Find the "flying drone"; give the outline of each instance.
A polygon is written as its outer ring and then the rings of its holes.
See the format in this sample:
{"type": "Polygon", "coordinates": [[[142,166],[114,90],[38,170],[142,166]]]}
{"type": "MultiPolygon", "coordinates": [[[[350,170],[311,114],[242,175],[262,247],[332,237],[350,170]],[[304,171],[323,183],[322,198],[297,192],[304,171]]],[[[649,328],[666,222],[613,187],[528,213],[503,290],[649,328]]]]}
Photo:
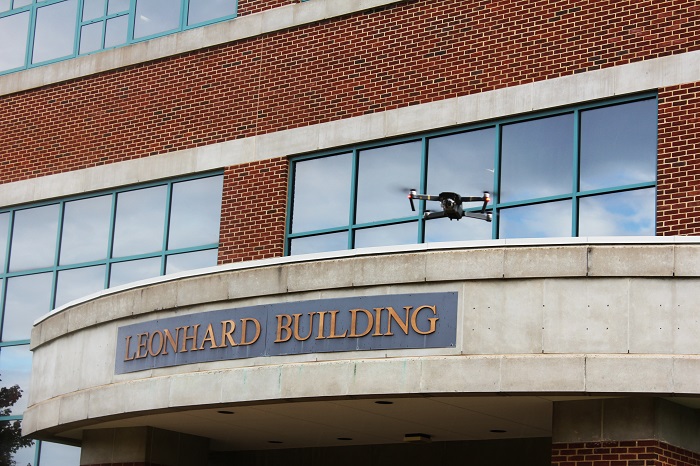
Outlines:
{"type": "Polygon", "coordinates": [[[482,197],[471,196],[465,197],[453,192],[443,192],[438,195],[418,194],[415,189],[410,189],[408,196],[412,210],[416,210],[413,200],[439,201],[443,211],[436,212],[426,211],[423,217],[425,220],[445,217],[456,220],[466,217],[484,220],[488,222],[492,222],[492,214],[486,211],[487,204],[490,202],[490,192],[484,192],[482,197]],[[476,212],[470,211],[463,211],[462,202],[483,202],[481,211],[476,212]]]}

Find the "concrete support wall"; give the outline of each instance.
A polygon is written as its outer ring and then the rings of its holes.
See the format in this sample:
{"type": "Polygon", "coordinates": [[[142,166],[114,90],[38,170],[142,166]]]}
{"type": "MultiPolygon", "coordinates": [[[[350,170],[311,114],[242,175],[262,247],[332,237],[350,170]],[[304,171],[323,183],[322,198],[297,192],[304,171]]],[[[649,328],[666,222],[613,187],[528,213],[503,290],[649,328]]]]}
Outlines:
{"type": "Polygon", "coordinates": [[[86,430],[83,435],[80,465],[85,466],[127,466],[200,466],[206,464],[209,448],[209,439],[148,427],[135,427],[86,430]]]}

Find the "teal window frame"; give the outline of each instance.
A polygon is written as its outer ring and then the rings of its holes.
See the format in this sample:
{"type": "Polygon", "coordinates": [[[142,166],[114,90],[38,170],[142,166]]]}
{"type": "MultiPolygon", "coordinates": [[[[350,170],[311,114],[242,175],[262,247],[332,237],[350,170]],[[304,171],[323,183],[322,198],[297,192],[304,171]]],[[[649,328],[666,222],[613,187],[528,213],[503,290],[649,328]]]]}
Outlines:
{"type": "MultiPolygon", "coordinates": [[[[296,163],[312,159],[352,153],[351,196],[348,219],[356,219],[355,212],[357,206],[358,159],[360,151],[419,140],[422,144],[420,186],[415,187],[421,192],[425,192],[427,183],[428,142],[430,138],[495,127],[494,156],[494,191],[488,210],[493,213],[491,239],[499,239],[499,211],[508,208],[535,205],[568,200],[572,201],[571,237],[579,237],[579,200],[596,195],[626,192],[657,187],[657,173],[653,181],[607,187],[601,189],[583,190],[579,188],[580,179],[579,170],[580,165],[581,137],[580,127],[581,113],[587,110],[609,107],[614,105],[654,99],[658,108],[658,95],[654,92],[621,97],[539,112],[487,121],[465,126],[377,142],[365,143],[323,152],[294,157],[290,161],[288,185],[288,211],[284,250],[285,255],[291,255],[291,240],[298,238],[307,238],[326,234],[347,232],[347,249],[354,249],[355,232],[361,229],[414,222],[418,223],[416,244],[425,243],[425,221],[422,216],[426,209],[425,201],[416,202],[416,215],[402,217],[367,223],[358,223],[350,222],[344,226],[314,230],[292,232],[294,188],[296,163]],[[501,203],[499,197],[501,174],[501,152],[502,128],[506,125],[566,114],[574,114],[572,188],[570,192],[549,196],[501,203]]],[[[481,207],[469,207],[465,206],[465,210],[477,211],[481,207]]],[[[481,195],[477,193],[459,193],[463,195],[481,195]]],[[[478,221],[466,218],[462,222],[478,221]]]]}
{"type": "Polygon", "coordinates": [[[97,53],[102,51],[126,46],[164,36],[236,18],[238,13],[238,0],[233,0],[233,14],[220,17],[191,25],[187,25],[189,10],[189,0],[179,0],[181,4],[179,26],[173,29],[144,37],[134,38],[134,31],[136,4],[137,0],[129,0],[130,4],[128,11],[109,14],[107,12],[107,1],[105,1],[104,14],[99,17],[84,21],[81,19],[85,0],[78,0],[76,23],[76,29],[74,37],[73,52],[68,55],[32,64],[33,47],[36,28],[37,9],[66,1],[67,0],[34,0],[28,5],[12,8],[18,0],[11,0],[9,10],[0,12],[0,19],[25,12],[30,12],[28,32],[25,44],[25,58],[23,66],[5,70],[0,70],[0,75],[12,73],[86,55],[97,53]],[[112,47],[104,48],[107,20],[126,15],[129,16],[127,38],[126,42],[112,47]],[[102,36],[101,43],[103,47],[96,50],[81,54],[79,53],[81,38],[81,27],[92,24],[102,22],[102,36]]]}
{"type": "MultiPolygon", "coordinates": [[[[171,219],[171,204],[174,184],[213,177],[223,176],[222,170],[194,175],[133,185],[102,191],[4,208],[0,208],[0,214],[9,214],[5,260],[0,266],[0,336],[5,318],[5,306],[8,278],[34,275],[48,272],[52,274],[52,285],[50,303],[51,310],[55,308],[58,275],[61,271],[70,270],[99,265],[105,265],[104,289],[108,288],[110,277],[110,269],[112,264],[148,258],[160,258],[160,276],[165,275],[168,257],[185,253],[218,249],[219,242],[196,246],[168,249],[168,242],[171,219]],[[167,186],[164,230],[161,245],[161,250],[149,253],[117,257],[113,257],[112,249],[115,230],[116,200],[119,194],[158,186],[167,186]],[[111,203],[108,257],[104,259],[68,264],[59,266],[63,217],[66,204],[72,201],[94,198],[103,196],[112,196],[111,203]],[[12,230],[16,213],[25,210],[49,205],[59,205],[59,215],[53,265],[46,267],[10,272],[10,253],[12,245],[12,230]]],[[[26,346],[30,343],[29,339],[0,341],[0,348],[26,346]]],[[[41,442],[35,441],[34,465],[38,465],[41,446],[41,442]]],[[[0,421],[22,420],[22,414],[7,416],[0,416],[0,421]]]]}

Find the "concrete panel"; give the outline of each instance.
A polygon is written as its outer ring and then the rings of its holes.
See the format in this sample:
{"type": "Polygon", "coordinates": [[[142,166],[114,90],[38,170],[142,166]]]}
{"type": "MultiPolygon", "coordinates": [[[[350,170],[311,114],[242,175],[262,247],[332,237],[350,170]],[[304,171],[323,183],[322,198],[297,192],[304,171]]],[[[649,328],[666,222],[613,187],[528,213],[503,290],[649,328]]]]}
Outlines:
{"type": "Polygon", "coordinates": [[[224,276],[224,280],[228,282],[228,291],[229,299],[236,299],[245,297],[274,295],[286,293],[288,286],[287,281],[288,267],[277,266],[229,273],[224,276]]]}
{"type": "Polygon", "coordinates": [[[282,367],[280,375],[281,393],[283,397],[291,397],[339,396],[348,394],[354,377],[354,367],[346,363],[324,362],[312,362],[304,364],[296,364],[290,367],[282,367]],[[310,379],[315,382],[309,384],[310,379]]]}
{"type": "Polygon", "coordinates": [[[61,396],[59,400],[55,400],[60,402],[59,419],[59,424],[66,424],[87,419],[88,415],[89,394],[85,391],[81,391],[61,396]]]}
{"type": "Polygon", "coordinates": [[[674,287],[673,282],[667,280],[649,279],[632,279],[629,283],[629,353],[669,353],[673,351],[676,331],[676,309],[674,303],[674,287]]]}
{"type": "Polygon", "coordinates": [[[213,404],[221,402],[222,382],[222,375],[220,371],[214,372],[199,372],[192,374],[185,374],[171,377],[170,382],[170,389],[169,402],[170,406],[187,406],[213,404]]]}
{"type": "Polygon", "coordinates": [[[675,245],[674,249],[675,255],[675,266],[674,271],[676,277],[696,277],[700,276],[700,246],[696,245],[675,245]]]}
{"type": "Polygon", "coordinates": [[[414,132],[418,132],[429,126],[433,128],[437,128],[453,126],[457,123],[457,99],[447,99],[441,101],[433,102],[421,105],[411,106],[404,108],[399,111],[392,111],[386,112],[386,136],[389,137],[414,132]]]}
{"type": "Polygon", "coordinates": [[[256,137],[256,151],[259,156],[255,158],[260,160],[278,157],[283,157],[293,153],[301,153],[319,150],[319,140],[320,136],[319,125],[311,125],[279,132],[264,134],[256,137]]]}
{"type": "Polygon", "coordinates": [[[465,284],[462,299],[462,332],[463,338],[461,350],[467,354],[542,353],[543,305],[543,282],[539,280],[472,282],[465,284]]]}
{"type": "Polygon", "coordinates": [[[501,357],[458,356],[456,357],[438,358],[422,361],[421,386],[421,391],[425,393],[456,393],[463,392],[470,393],[497,393],[500,389],[501,357]]]}
{"type": "Polygon", "coordinates": [[[82,348],[80,353],[72,356],[80,360],[80,367],[90,369],[81,371],[79,381],[79,386],[81,389],[110,383],[114,376],[114,357],[116,349],[116,342],[114,338],[106,338],[103,330],[94,328],[81,333],[82,348]]]}
{"type": "Polygon", "coordinates": [[[558,356],[540,355],[538,356],[506,356],[502,358],[501,373],[501,392],[585,392],[585,358],[581,356],[558,356]]]}
{"type": "MultiPolygon", "coordinates": [[[[174,284],[177,290],[177,297],[176,299],[177,307],[183,307],[205,303],[225,301],[229,298],[229,285],[225,278],[218,274],[213,274],[198,277],[179,280],[174,284]]],[[[170,289],[173,286],[169,284],[163,287],[170,289]]]]}
{"type": "Polygon", "coordinates": [[[698,311],[698,294],[700,291],[700,280],[694,279],[684,279],[674,280],[675,298],[673,302],[675,318],[675,334],[673,350],[674,354],[700,354],[700,341],[697,336],[700,335],[700,314],[698,311]]]}
{"type": "Polygon", "coordinates": [[[667,357],[658,357],[650,356],[646,357],[627,355],[629,356],[588,356],[586,364],[586,391],[596,393],[638,393],[665,394],[673,392],[673,358],[667,357]]]}
{"type": "Polygon", "coordinates": [[[81,451],[80,465],[90,465],[104,463],[112,463],[114,444],[114,438],[115,434],[114,429],[95,429],[93,430],[86,430],[83,435],[83,447],[81,451]]]}
{"type": "Polygon", "coordinates": [[[544,328],[543,347],[545,353],[628,353],[628,293],[629,283],[628,279],[612,279],[586,280],[570,279],[566,280],[546,279],[544,290],[544,328]]]}
{"type": "Polygon", "coordinates": [[[673,276],[674,268],[674,246],[670,245],[656,246],[619,246],[591,245],[589,253],[589,262],[588,275],[593,276],[669,276],[673,276]]]}
{"type": "Polygon", "coordinates": [[[426,279],[426,259],[425,254],[398,254],[394,255],[365,257],[355,262],[353,269],[353,278],[352,282],[354,286],[424,282],[426,279]]]}
{"type": "Polygon", "coordinates": [[[290,292],[334,288],[345,288],[353,286],[353,274],[357,266],[357,261],[339,260],[331,260],[329,261],[323,261],[290,265],[287,269],[287,287],[290,292]]]}
{"type": "Polygon", "coordinates": [[[603,400],[582,400],[580,401],[553,402],[552,430],[552,443],[573,443],[593,441],[600,441],[602,438],[601,425],[602,427],[602,412],[603,400]]]}
{"type": "Polygon", "coordinates": [[[371,140],[384,138],[386,134],[386,125],[385,118],[387,111],[363,116],[333,121],[322,125],[319,132],[319,149],[327,149],[360,142],[366,142],[371,140]]]}
{"type": "Polygon", "coordinates": [[[530,248],[506,248],[504,259],[504,277],[509,278],[554,277],[585,276],[587,271],[587,246],[568,246],[555,248],[550,247],[530,248]]]}
{"type": "Polygon", "coordinates": [[[628,440],[649,439],[656,438],[654,425],[656,417],[655,399],[650,397],[635,397],[631,398],[627,398],[608,400],[603,400],[603,412],[602,435],[603,440],[628,440]]]}
{"type": "Polygon", "coordinates": [[[40,327],[32,327],[32,341],[38,343],[47,342],[68,332],[68,319],[66,313],[58,313],[49,319],[40,327]],[[33,334],[39,329],[39,334],[35,335],[33,334]]]}
{"type": "Polygon", "coordinates": [[[426,278],[428,282],[448,281],[471,279],[502,278],[504,273],[504,248],[494,249],[467,249],[435,252],[426,257],[426,278]]]}
{"type": "Polygon", "coordinates": [[[130,395],[125,384],[103,386],[96,390],[91,390],[89,395],[88,404],[88,418],[97,418],[108,415],[113,415],[130,411],[130,395]]]}
{"type": "Polygon", "coordinates": [[[266,400],[279,398],[281,394],[281,386],[280,382],[281,374],[281,368],[278,366],[266,367],[255,367],[222,372],[221,378],[221,403],[236,402],[250,400],[266,400]]]}
{"type": "Polygon", "coordinates": [[[411,393],[419,390],[421,377],[421,362],[413,359],[406,359],[398,360],[388,359],[386,360],[366,360],[354,361],[354,377],[349,389],[352,394],[375,394],[398,393],[411,393]]]}
{"type": "Polygon", "coordinates": [[[174,378],[166,377],[159,377],[157,378],[149,378],[142,380],[138,380],[126,383],[130,398],[129,407],[131,411],[145,411],[155,409],[168,408],[171,390],[171,382],[174,378]]]}
{"type": "Polygon", "coordinates": [[[145,427],[133,427],[131,428],[122,428],[114,429],[114,446],[112,456],[112,462],[116,463],[135,462],[142,461],[147,457],[149,446],[149,428],[145,427]]]}
{"type": "Polygon", "coordinates": [[[698,357],[689,356],[685,357],[675,358],[673,362],[673,381],[674,393],[679,394],[690,394],[697,393],[698,389],[700,386],[700,360],[698,357]]]}

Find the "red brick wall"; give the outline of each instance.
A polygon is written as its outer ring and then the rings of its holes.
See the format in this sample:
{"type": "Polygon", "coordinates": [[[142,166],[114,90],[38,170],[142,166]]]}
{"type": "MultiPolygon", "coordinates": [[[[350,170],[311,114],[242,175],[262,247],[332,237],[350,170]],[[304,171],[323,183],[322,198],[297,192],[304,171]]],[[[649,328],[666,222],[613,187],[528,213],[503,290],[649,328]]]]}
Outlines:
{"type": "Polygon", "coordinates": [[[700,235],[700,83],[692,83],[686,85],[660,89],[659,94],[658,174],[657,203],[657,235],[700,235]]]}
{"type": "Polygon", "coordinates": [[[300,3],[302,0],[238,0],[238,15],[243,16],[261,11],[295,3],[300,3]]]}
{"type": "MultiPolygon", "coordinates": [[[[699,6],[693,1],[666,0],[650,1],[511,1],[415,0],[242,41],[0,98],[0,182],[8,182],[187,148],[457,96],[700,48],[699,6]]],[[[272,7],[284,0],[255,3],[272,7]]]]}
{"type": "Polygon", "coordinates": [[[613,441],[560,444],[552,444],[552,466],[558,466],[700,466],[700,455],[656,440],[641,440],[639,441],[613,441]]]}
{"type": "Polygon", "coordinates": [[[224,180],[219,255],[219,264],[249,260],[283,256],[287,184],[288,176],[288,162],[284,158],[262,161],[227,168],[224,174],[224,180]]]}

